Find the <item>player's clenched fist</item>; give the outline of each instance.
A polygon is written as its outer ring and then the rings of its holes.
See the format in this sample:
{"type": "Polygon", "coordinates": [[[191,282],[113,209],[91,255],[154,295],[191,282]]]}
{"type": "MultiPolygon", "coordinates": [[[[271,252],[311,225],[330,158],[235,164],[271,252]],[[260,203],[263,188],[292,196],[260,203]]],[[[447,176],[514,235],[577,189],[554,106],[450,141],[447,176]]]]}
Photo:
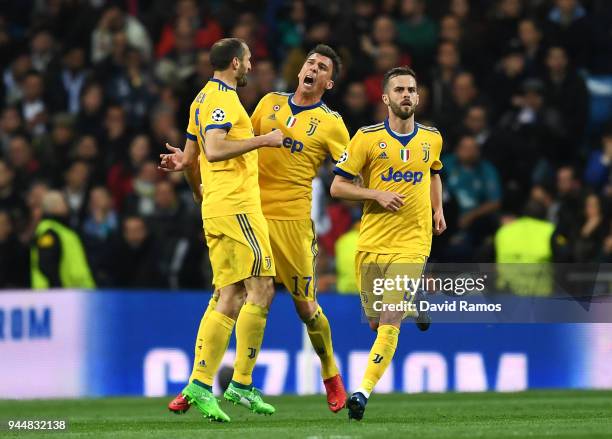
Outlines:
{"type": "Polygon", "coordinates": [[[397,193],[385,191],[380,191],[376,196],[376,201],[385,209],[393,212],[397,212],[404,204],[403,198],[405,198],[405,195],[397,193]]]}
{"type": "Polygon", "coordinates": [[[266,145],[274,147],[279,147],[282,145],[283,139],[283,134],[281,130],[277,129],[274,130],[264,135],[266,141],[266,145]]]}
{"type": "Polygon", "coordinates": [[[440,235],[446,230],[447,226],[446,224],[444,215],[442,210],[437,210],[439,211],[434,212],[433,219],[434,221],[433,234],[437,236],[440,235]]]}

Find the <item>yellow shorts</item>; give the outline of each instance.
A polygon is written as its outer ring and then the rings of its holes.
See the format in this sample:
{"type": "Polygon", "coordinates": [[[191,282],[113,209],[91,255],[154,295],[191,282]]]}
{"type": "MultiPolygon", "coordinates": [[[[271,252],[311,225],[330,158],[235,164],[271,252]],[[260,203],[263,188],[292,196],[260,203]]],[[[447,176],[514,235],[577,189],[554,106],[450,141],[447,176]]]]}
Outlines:
{"type": "Polygon", "coordinates": [[[213,272],[213,285],[218,289],[255,276],[272,276],[276,274],[274,261],[269,239],[268,226],[263,214],[239,214],[203,219],[205,237],[209,250],[209,255],[213,272]]]}
{"type": "Polygon", "coordinates": [[[427,256],[415,254],[382,254],[357,251],[355,261],[355,267],[357,284],[360,294],[363,310],[368,318],[378,318],[383,308],[389,309],[389,305],[394,306],[404,306],[405,310],[403,318],[410,317],[416,317],[416,312],[409,308],[414,301],[414,282],[406,279],[412,279],[416,282],[421,277],[427,261],[427,256]],[[399,275],[399,283],[395,282],[399,275]],[[387,285],[383,284],[387,279],[387,285]]]}
{"type": "Polygon", "coordinates": [[[316,284],[315,267],[318,248],[313,224],[310,219],[298,220],[281,220],[267,219],[273,255],[277,265],[275,282],[284,284],[295,300],[312,301],[316,299],[316,284]]]}

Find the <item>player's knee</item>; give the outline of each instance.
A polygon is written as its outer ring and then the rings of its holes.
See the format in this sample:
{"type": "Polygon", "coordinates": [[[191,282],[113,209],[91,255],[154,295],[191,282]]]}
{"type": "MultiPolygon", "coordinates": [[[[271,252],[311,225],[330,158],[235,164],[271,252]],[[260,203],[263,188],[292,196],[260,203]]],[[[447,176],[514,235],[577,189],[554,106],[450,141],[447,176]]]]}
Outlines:
{"type": "Polygon", "coordinates": [[[264,307],[269,308],[270,305],[274,296],[274,287],[272,277],[257,277],[255,278],[251,278],[245,281],[245,284],[247,288],[247,295],[249,302],[264,307]]]}
{"type": "Polygon", "coordinates": [[[308,323],[316,312],[318,307],[317,301],[308,301],[294,300],[295,307],[298,315],[303,322],[308,323]]]}
{"type": "Polygon", "coordinates": [[[246,295],[243,290],[239,291],[229,292],[220,295],[215,310],[233,319],[236,319],[246,299],[246,295]]]}
{"type": "Polygon", "coordinates": [[[401,325],[403,315],[403,311],[382,311],[379,321],[379,325],[391,325],[399,328],[401,325]]]}

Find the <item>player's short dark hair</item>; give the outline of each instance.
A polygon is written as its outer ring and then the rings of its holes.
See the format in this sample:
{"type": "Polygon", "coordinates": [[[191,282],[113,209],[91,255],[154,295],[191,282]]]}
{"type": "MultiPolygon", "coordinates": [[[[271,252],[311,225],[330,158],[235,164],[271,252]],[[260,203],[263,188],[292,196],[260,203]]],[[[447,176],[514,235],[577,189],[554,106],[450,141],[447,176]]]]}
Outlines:
{"type": "Polygon", "coordinates": [[[407,76],[405,75],[412,76],[416,81],[417,79],[416,74],[410,67],[406,66],[402,66],[400,67],[396,67],[391,69],[384,74],[382,82],[382,86],[383,92],[385,92],[389,81],[393,78],[399,76],[407,76]]]}
{"type": "Polygon", "coordinates": [[[313,54],[318,54],[327,57],[331,60],[333,65],[332,78],[333,81],[336,81],[341,72],[342,66],[342,62],[340,57],[333,48],[327,45],[323,44],[318,44],[308,53],[307,58],[308,58],[313,54]]]}
{"type": "Polygon", "coordinates": [[[246,43],[242,39],[236,38],[225,38],[215,42],[210,51],[210,62],[214,71],[221,71],[228,68],[234,58],[242,59],[244,55],[246,43]]]}

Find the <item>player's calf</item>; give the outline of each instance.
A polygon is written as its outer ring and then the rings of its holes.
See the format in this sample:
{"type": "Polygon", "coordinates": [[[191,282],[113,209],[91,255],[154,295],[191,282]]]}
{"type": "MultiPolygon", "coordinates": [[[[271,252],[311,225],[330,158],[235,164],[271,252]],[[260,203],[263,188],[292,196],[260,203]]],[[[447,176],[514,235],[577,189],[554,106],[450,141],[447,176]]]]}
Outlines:
{"type": "Polygon", "coordinates": [[[294,305],[297,313],[299,317],[303,323],[308,324],[312,319],[318,310],[318,304],[316,301],[296,300],[294,298],[294,305]]]}
{"type": "Polygon", "coordinates": [[[316,301],[312,300],[294,300],[296,311],[306,326],[310,341],[321,362],[321,371],[326,391],[328,408],[335,413],[345,407],[346,399],[346,393],[334,356],[330,325],[328,320],[323,311],[316,301]]]}

